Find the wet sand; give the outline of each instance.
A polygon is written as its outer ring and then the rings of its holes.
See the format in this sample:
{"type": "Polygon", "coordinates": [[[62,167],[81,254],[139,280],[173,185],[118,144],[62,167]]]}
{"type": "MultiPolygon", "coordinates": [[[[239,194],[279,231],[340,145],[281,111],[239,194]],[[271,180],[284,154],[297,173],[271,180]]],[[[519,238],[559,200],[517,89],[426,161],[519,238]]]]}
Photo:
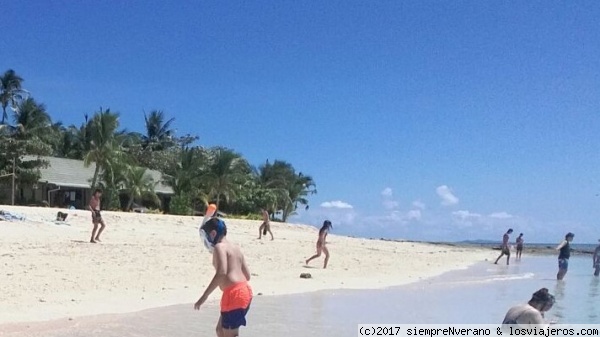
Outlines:
{"type": "MultiPolygon", "coordinates": [[[[571,264],[581,266],[581,270],[574,269],[565,282],[558,284],[554,279],[555,257],[528,257],[520,262],[514,261],[512,266],[494,265],[490,262],[482,262],[466,270],[449,272],[440,276],[403,286],[377,290],[327,290],[304,294],[273,296],[257,296],[248,315],[248,327],[241,328],[241,336],[284,336],[288,337],[313,336],[355,336],[357,324],[364,323],[452,323],[456,324],[499,323],[510,306],[526,302],[534,291],[545,285],[557,296],[557,303],[547,318],[569,323],[600,323],[599,309],[590,311],[600,296],[600,280],[585,273],[588,259],[574,258],[571,264]],[[576,309],[585,306],[585,316],[576,309]]],[[[39,336],[52,337],[101,336],[106,337],[137,336],[154,337],[213,336],[215,324],[218,318],[218,309],[213,304],[194,312],[190,304],[145,310],[137,313],[79,318],[70,321],[65,319],[46,323],[17,324],[0,326],[1,336],[14,337],[28,337],[39,336]]]]}

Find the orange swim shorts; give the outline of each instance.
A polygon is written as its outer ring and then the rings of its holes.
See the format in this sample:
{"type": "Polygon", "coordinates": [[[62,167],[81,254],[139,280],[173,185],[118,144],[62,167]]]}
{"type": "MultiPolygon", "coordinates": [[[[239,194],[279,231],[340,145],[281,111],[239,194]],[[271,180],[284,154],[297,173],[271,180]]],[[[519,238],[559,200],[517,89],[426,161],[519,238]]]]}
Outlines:
{"type": "Polygon", "coordinates": [[[253,296],[252,290],[248,282],[244,281],[232,285],[223,290],[223,294],[221,300],[221,323],[223,328],[228,329],[236,329],[243,325],[244,327],[246,325],[246,321],[245,317],[249,309],[253,296]]]}

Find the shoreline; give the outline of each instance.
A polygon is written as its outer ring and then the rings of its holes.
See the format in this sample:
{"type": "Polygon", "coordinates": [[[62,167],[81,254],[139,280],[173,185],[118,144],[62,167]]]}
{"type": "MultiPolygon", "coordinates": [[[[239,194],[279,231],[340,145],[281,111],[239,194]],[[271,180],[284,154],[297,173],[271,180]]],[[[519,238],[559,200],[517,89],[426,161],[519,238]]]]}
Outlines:
{"type": "MultiPolygon", "coordinates": [[[[28,220],[16,222],[0,221],[5,239],[0,242],[0,265],[5,266],[0,279],[10,285],[6,291],[0,294],[0,325],[24,322],[37,322],[110,313],[114,314],[135,312],[146,309],[192,303],[197,299],[213,275],[210,256],[201,245],[197,233],[198,217],[111,212],[102,213],[107,222],[103,243],[95,245],[85,242],[90,230],[89,211],[69,211],[68,226],[52,224],[57,208],[47,208],[0,206],[4,210],[23,214],[28,220]]],[[[252,273],[251,284],[257,296],[296,294],[324,290],[351,289],[366,290],[399,286],[440,275],[449,271],[467,268],[473,264],[494,258],[495,252],[480,248],[410,242],[392,242],[330,235],[328,242],[332,256],[327,270],[321,269],[322,257],[308,267],[304,266],[304,259],[313,254],[318,229],[312,226],[272,223],[275,241],[256,239],[260,221],[225,219],[229,230],[228,237],[242,248],[252,273]],[[299,274],[308,272],[313,276],[309,279],[301,279],[299,274]]],[[[216,290],[209,298],[209,303],[215,303],[221,295],[216,290]]]]}
{"type": "MultiPolygon", "coordinates": [[[[119,321],[127,321],[131,318],[153,316],[161,316],[165,313],[171,316],[173,311],[183,311],[190,315],[199,314],[201,316],[193,321],[205,322],[208,317],[212,333],[213,321],[218,310],[218,301],[210,301],[205,304],[200,312],[192,311],[192,303],[180,303],[146,308],[134,311],[88,315],[73,317],[62,317],[49,320],[0,323],[0,336],[32,336],[49,332],[59,335],[74,328],[80,329],[89,325],[96,326],[110,326],[119,321]]],[[[390,291],[395,292],[405,292],[431,285],[448,284],[448,277],[452,280],[456,279],[460,282],[467,280],[466,275],[472,275],[473,271],[479,270],[490,261],[476,261],[469,265],[462,268],[447,270],[432,276],[407,283],[375,288],[347,288],[317,289],[304,292],[292,293],[285,293],[273,295],[261,296],[261,299],[255,299],[255,302],[269,303],[266,308],[257,308],[258,303],[253,306],[252,314],[260,313],[267,314],[262,310],[269,310],[275,302],[282,300],[295,303],[295,299],[318,298],[337,296],[345,296],[365,293],[390,291]]]]}
{"type": "MultiPolygon", "coordinates": [[[[539,255],[515,264],[514,268],[506,268],[502,265],[493,267],[490,261],[480,261],[462,270],[449,271],[433,277],[403,285],[380,289],[351,290],[319,290],[308,293],[257,297],[254,301],[248,317],[248,326],[243,328],[243,335],[254,336],[280,336],[299,337],[304,335],[342,337],[355,333],[356,324],[364,323],[435,324],[442,322],[457,324],[494,324],[503,317],[509,308],[530,298],[532,292],[542,286],[547,287],[558,298],[555,307],[549,314],[550,319],[579,324],[596,323],[598,318],[593,310],[586,316],[570,307],[573,300],[593,306],[600,293],[600,280],[573,275],[568,283],[558,283],[548,274],[553,274],[555,266],[552,258],[539,255]],[[482,309],[481,305],[467,305],[456,311],[456,302],[479,303],[483,297],[496,304],[482,309]]],[[[96,315],[72,319],[61,319],[48,322],[35,322],[0,325],[0,336],[13,337],[63,337],[96,336],[109,337],[134,336],[161,337],[165,336],[180,337],[195,335],[213,335],[215,323],[219,317],[218,303],[209,303],[199,311],[192,310],[191,304],[175,305],[148,309],[133,313],[96,315]]],[[[574,266],[588,265],[583,258],[578,257],[574,266]]]]}

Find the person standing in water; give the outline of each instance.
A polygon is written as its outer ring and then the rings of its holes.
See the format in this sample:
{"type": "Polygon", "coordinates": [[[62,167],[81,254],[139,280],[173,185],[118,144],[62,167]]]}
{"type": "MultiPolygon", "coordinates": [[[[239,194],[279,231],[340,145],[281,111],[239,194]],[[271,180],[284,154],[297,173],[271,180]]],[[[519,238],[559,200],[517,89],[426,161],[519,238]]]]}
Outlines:
{"type": "Polygon", "coordinates": [[[521,258],[523,247],[524,240],[523,239],[523,233],[520,233],[516,240],[516,257],[517,259],[521,259],[521,258]]]}
{"type": "Polygon", "coordinates": [[[544,318],[544,312],[549,311],[553,306],[555,302],[554,296],[549,293],[547,288],[542,288],[534,293],[532,297],[528,303],[515,306],[509,309],[503,321],[502,325],[518,325],[526,327],[529,325],[537,325],[540,327],[545,327],[549,325],[544,318]]]}
{"type": "MultiPolygon", "coordinates": [[[[593,256],[593,267],[595,270],[593,275],[597,277],[600,276],[600,244],[595,248],[595,250],[593,256]]],[[[599,242],[600,242],[600,240],[598,240],[599,242]]]]}
{"type": "Polygon", "coordinates": [[[510,254],[509,239],[509,235],[514,231],[511,227],[503,236],[503,240],[501,248],[501,253],[500,255],[494,263],[497,264],[501,257],[502,258],[505,254],[507,257],[507,263],[505,264],[509,265],[510,254]]]}
{"type": "Polygon", "coordinates": [[[258,240],[262,238],[262,234],[266,236],[267,232],[271,235],[271,240],[274,240],[273,233],[271,232],[270,225],[270,221],[269,214],[265,209],[261,209],[262,214],[263,218],[263,222],[259,228],[259,236],[258,240]]]}
{"type": "Polygon", "coordinates": [[[95,243],[100,242],[100,236],[104,230],[106,226],[101,214],[101,204],[102,190],[96,189],[93,194],[88,207],[92,214],[92,218],[93,228],[92,235],[90,241],[91,243],[95,243]],[[99,224],[100,228],[98,229],[99,224]]]}
{"type": "Polygon", "coordinates": [[[223,292],[220,304],[220,316],[216,328],[217,337],[232,337],[239,336],[239,328],[246,325],[246,317],[252,301],[253,293],[249,283],[251,276],[243,255],[239,247],[227,240],[227,229],[225,224],[221,219],[212,218],[201,226],[200,233],[206,247],[212,254],[212,262],[215,269],[215,275],[203,294],[194,305],[194,310],[199,310],[214,290],[219,287],[223,292]]]}
{"type": "Polygon", "coordinates": [[[565,239],[555,248],[559,251],[558,262],[559,270],[557,274],[557,280],[562,280],[566,274],[568,270],[568,265],[571,251],[570,242],[573,242],[574,234],[570,232],[566,234],[565,239]]]}
{"type": "Polygon", "coordinates": [[[325,254],[325,259],[323,268],[326,269],[330,255],[328,250],[326,246],[326,238],[330,229],[332,228],[332,224],[329,220],[325,220],[319,232],[318,240],[316,245],[317,251],[315,255],[310,258],[306,260],[306,264],[308,265],[310,261],[317,258],[321,256],[321,252],[325,254]]]}

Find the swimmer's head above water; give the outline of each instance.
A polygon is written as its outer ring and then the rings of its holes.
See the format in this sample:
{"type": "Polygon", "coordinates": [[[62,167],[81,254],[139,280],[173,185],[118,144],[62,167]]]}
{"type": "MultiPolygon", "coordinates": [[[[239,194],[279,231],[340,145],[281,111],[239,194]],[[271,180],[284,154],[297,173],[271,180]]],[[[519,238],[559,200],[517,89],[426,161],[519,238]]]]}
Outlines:
{"type": "Polygon", "coordinates": [[[553,306],[555,302],[555,297],[549,293],[547,288],[541,288],[533,294],[529,304],[533,307],[537,309],[541,312],[549,311],[553,306]]]}
{"type": "Polygon", "coordinates": [[[220,219],[216,217],[213,217],[200,227],[200,234],[203,240],[204,244],[208,251],[212,253],[216,244],[220,242],[222,238],[226,236],[227,230],[225,223],[220,219]]]}

